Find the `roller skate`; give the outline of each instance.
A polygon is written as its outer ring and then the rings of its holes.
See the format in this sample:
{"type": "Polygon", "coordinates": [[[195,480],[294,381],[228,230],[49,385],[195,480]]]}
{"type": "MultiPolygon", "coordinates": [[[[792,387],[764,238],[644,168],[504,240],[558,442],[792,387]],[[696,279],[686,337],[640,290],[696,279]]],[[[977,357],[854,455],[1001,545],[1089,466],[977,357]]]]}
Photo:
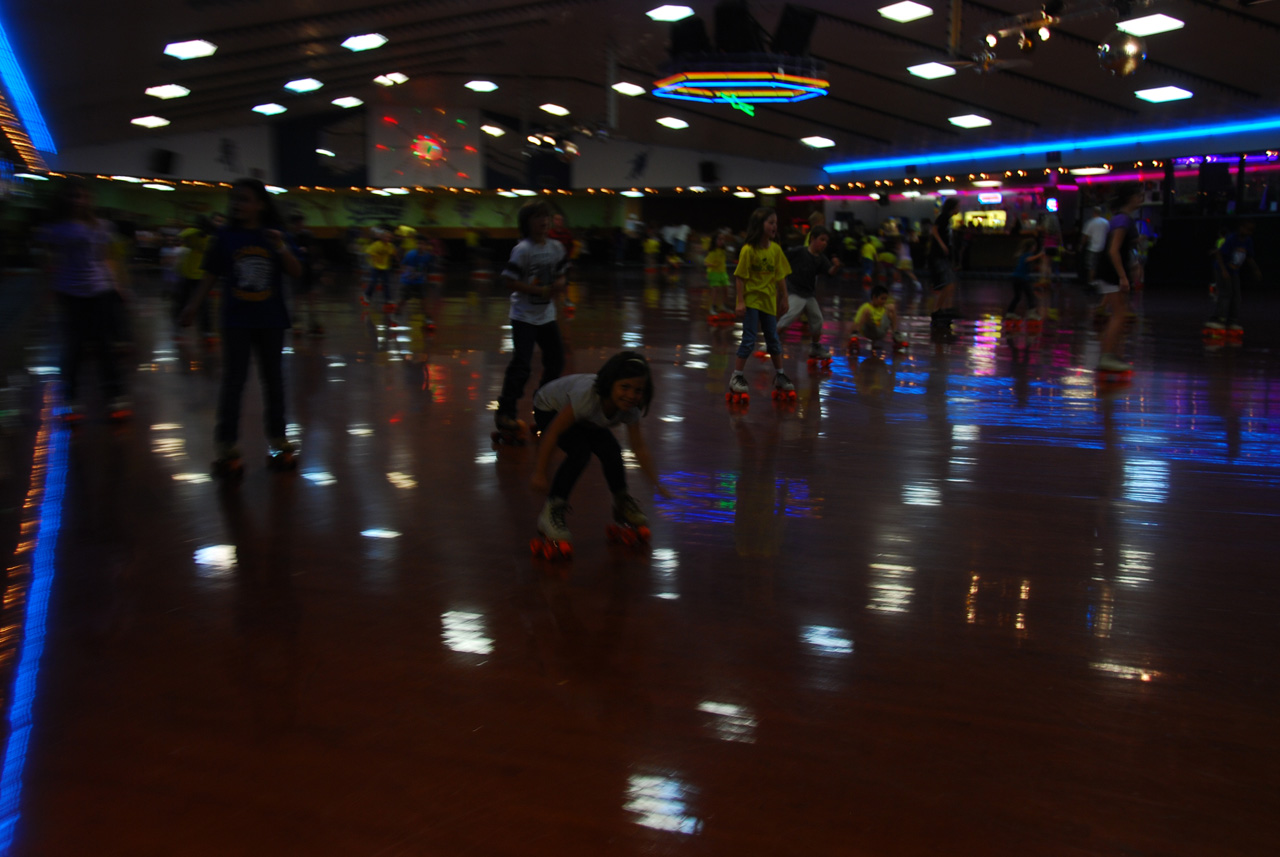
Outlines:
{"type": "Polygon", "coordinates": [[[1006,313],[1003,319],[1003,329],[1006,334],[1018,332],[1023,326],[1023,318],[1015,313],[1006,313]]]}
{"type": "Polygon", "coordinates": [[[77,404],[72,403],[65,406],[60,415],[62,422],[67,425],[73,427],[83,423],[85,416],[82,408],[77,404]]]}
{"type": "Polygon", "coordinates": [[[774,381],[773,400],[780,402],[792,403],[797,400],[797,396],[794,385],[786,375],[782,372],[776,372],[774,381]]]}
{"type": "Polygon", "coordinates": [[[132,417],[133,411],[131,403],[126,399],[122,397],[117,397],[110,402],[107,411],[107,415],[108,419],[114,422],[121,422],[127,420],[132,417]]]}
{"type": "Polygon", "coordinates": [[[731,378],[729,384],[729,389],[726,395],[726,401],[732,405],[737,405],[746,406],[749,402],[749,387],[745,379],[745,376],[740,373],[735,373],[731,378]]]}
{"type": "Polygon", "coordinates": [[[651,534],[646,517],[633,497],[623,491],[614,495],[613,510],[614,524],[605,528],[608,541],[630,547],[643,547],[648,544],[651,534]]]}
{"type": "Polygon", "coordinates": [[[530,550],[535,557],[550,560],[571,558],[573,552],[570,532],[567,527],[565,518],[569,508],[565,500],[557,498],[548,498],[538,519],[537,524],[539,535],[530,541],[530,550]]]}
{"type": "Polygon", "coordinates": [[[1118,386],[1127,384],[1132,380],[1133,370],[1132,365],[1123,361],[1111,354],[1103,354],[1100,358],[1096,369],[1095,376],[1096,383],[1100,386],[1118,386]]]}
{"type": "Polygon", "coordinates": [[[1205,322],[1202,329],[1202,336],[1207,341],[1211,341],[1216,340],[1220,342],[1226,339],[1227,335],[1227,326],[1222,320],[1214,318],[1205,322]]]}
{"type": "Polygon", "coordinates": [[[270,441],[266,462],[269,469],[276,472],[287,472],[297,469],[297,449],[296,445],[284,438],[277,438],[270,441]]]}
{"type": "Polygon", "coordinates": [[[1232,323],[1227,325],[1225,331],[1225,339],[1227,344],[1232,345],[1238,345],[1242,344],[1243,338],[1243,327],[1237,324],[1232,323]]]}
{"type": "Polygon", "coordinates": [[[811,346],[809,355],[806,361],[810,371],[830,371],[832,360],[831,351],[819,342],[815,341],[811,346]]]}
{"type": "Polygon", "coordinates": [[[906,350],[910,348],[910,342],[908,337],[903,333],[895,333],[893,336],[894,352],[906,350]]]}
{"type": "Polygon", "coordinates": [[[363,307],[369,307],[371,303],[370,296],[363,294],[360,297],[360,302],[363,307]]]}
{"type": "Polygon", "coordinates": [[[566,298],[562,304],[562,310],[566,318],[572,318],[576,312],[576,304],[572,301],[566,298]]]}
{"type": "Polygon", "coordinates": [[[516,419],[509,414],[499,413],[495,418],[495,430],[491,434],[491,439],[495,449],[501,445],[518,446],[523,446],[527,444],[529,436],[529,428],[526,422],[516,419]]]}
{"type": "Polygon", "coordinates": [[[212,464],[212,473],[213,477],[231,482],[237,482],[243,478],[244,472],[243,460],[239,448],[233,444],[222,443],[218,444],[217,456],[212,464]]]}
{"type": "Polygon", "coordinates": [[[436,328],[436,325],[433,320],[428,317],[424,319],[421,325],[422,330],[429,333],[435,332],[436,328]]]}
{"type": "Polygon", "coordinates": [[[1043,324],[1040,313],[1038,309],[1032,309],[1026,314],[1025,323],[1026,332],[1033,335],[1042,332],[1043,324]]]}

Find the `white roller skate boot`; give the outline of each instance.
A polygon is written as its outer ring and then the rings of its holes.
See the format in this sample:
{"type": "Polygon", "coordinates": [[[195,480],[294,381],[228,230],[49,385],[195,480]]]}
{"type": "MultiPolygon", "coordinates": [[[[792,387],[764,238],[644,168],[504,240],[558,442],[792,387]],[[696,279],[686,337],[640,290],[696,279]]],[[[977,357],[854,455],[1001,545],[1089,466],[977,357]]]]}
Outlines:
{"type": "Polygon", "coordinates": [[[560,557],[567,558],[572,555],[572,538],[566,523],[566,515],[570,508],[564,499],[551,497],[547,499],[537,521],[537,527],[540,537],[531,541],[531,549],[534,554],[547,559],[552,559],[560,557]]]}
{"type": "Polygon", "coordinates": [[[796,401],[796,396],[795,387],[792,381],[782,371],[775,373],[773,399],[781,401],[796,401]]]}
{"type": "Polygon", "coordinates": [[[648,542],[650,535],[647,519],[636,500],[626,492],[620,492],[614,495],[613,506],[613,515],[615,523],[606,530],[610,540],[631,546],[648,542]]]}

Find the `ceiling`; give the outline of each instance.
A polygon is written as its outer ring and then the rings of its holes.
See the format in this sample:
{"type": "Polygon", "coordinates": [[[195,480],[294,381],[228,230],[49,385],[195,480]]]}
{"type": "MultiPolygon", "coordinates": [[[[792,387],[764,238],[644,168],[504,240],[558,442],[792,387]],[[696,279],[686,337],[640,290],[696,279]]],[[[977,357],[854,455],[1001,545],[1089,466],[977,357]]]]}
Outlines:
{"type": "MultiPolygon", "coordinates": [[[[249,112],[252,105],[273,100],[289,107],[285,118],[333,110],[331,99],[352,94],[373,105],[476,107],[526,123],[555,121],[537,107],[553,101],[573,111],[566,123],[607,123],[610,97],[616,99],[615,138],[813,166],[840,160],[1165,127],[1280,113],[1280,75],[1270,72],[1271,53],[1280,42],[1280,2],[1241,6],[1234,0],[1189,0],[1132,4],[1183,19],[1184,29],[1146,37],[1148,60],[1132,77],[1114,77],[1099,66],[1095,46],[1114,31],[1117,17],[1108,1],[1068,3],[1050,39],[1026,55],[1008,38],[996,50],[1001,58],[1029,60],[1028,64],[981,74],[966,68],[951,77],[927,82],[906,73],[907,65],[948,59],[950,0],[925,0],[935,14],[905,25],[885,19],[875,10],[889,0],[816,0],[805,5],[818,13],[809,48],[827,67],[830,95],[790,105],[757,107],[754,117],[726,105],[689,105],[645,95],[633,99],[610,93],[609,59],[616,63],[616,79],[650,85],[667,59],[670,25],[652,22],[644,14],[654,0],[402,0],[383,3],[348,0],[117,0],[113,3],[78,2],[71,22],[63,3],[10,3],[4,21],[58,148],[278,121],[249,112]],[[201,37],[219,45],[214,56],[182,62],[162,55],[166,42],[201,37]],[[1194,98],[1162,104],[1139,101],[1133,90],[1169,84],[1193,91],[1194,98]],[[374,30],[390,40],[378,50],[355,54],[340,47],[343,38],[374,30]],[[163,101],[144,95],[146,86],[179,83],[192,90],[187,98],[163,101]],[[284,82],[307,75],[325,81],[321,91],[296,96],[282,89],[284,82]],[[988,128],[965,130],[949,125],[948,116],[975,112],[993,120],[988,128]],[[167,117],[173,124],[159,131],[144,131],[129,120],[149,113],[167,117]],[[371,83],[375,75],[399,70],[412,80],[386,89],[371,83]],[[473,93],[462,85],[476,76],[498,83],[495,93],[473,93]],[[816,151],[797,142],[808,134],[829,137],[836,147],[816,151]],[[676,131],[655,124],[663,115],[684,118],[691,127],[676,131]]],[[[981,36],[1012,16],[1038,11],[1039,2],[960,2],[962,59],[982,48],[981,36]]],[[[751,2],[755,20],[771,34],[783,12],[784,2],[751,2]]],[[[713,32],[713,3],[690,3],[713,32]]],[[[523,134],[508,134],[500,144],[514,153],[523,143],[523,134]]]]}

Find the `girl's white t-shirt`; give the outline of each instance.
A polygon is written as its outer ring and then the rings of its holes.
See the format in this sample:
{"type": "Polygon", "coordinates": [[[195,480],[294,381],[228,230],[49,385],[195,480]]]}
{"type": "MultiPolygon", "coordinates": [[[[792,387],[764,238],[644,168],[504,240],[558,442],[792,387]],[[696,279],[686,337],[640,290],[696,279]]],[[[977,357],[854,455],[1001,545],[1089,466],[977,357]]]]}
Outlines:
{"type": "Polygon", "coordinates": [[[533,403],[536,410],[555,412],[563,410],[566,405],[572,406],[576,422],[585,422],[605,428],[620,424],[637,423],[641,416],[639,408],[618,411],[612,419],[603,414],[601,398],[595,389],[596,375],[588,374],[576,374],[563,377],[548,383],[535,392],[533,403]]]}

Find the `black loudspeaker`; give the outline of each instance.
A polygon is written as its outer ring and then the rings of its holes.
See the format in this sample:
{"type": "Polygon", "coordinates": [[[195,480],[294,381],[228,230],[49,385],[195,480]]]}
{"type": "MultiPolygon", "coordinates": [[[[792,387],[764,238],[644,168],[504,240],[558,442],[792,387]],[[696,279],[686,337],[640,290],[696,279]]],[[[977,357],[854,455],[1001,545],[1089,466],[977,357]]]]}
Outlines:
{"type": "Polygon", "coordinates": [[[764,49],[759,26],[749,12],[747,3],[742,0],[726,0],[715,7],[715,32],[716,50],[727,53],[762,53],[764,49]]]}
{"type": "Polygon", "coordinates": [[[170,175],[176,172],[177,153],[171,150],[163,149],[154,149],[150,154],[148,163],[149,171],[157,175],[170,175]]]}
{"type": "Polygon", "coordinates": [[[816,23],[816,11],[788,4],[785,8],[772,39],[771,50],[776,53],[798,56],[808,56],[810,39],[816,23]]]}
{"type": "Polygon", "coordinates": [[[710,53],[712,49],[704,21],[700,17],[693,16],[674,23],[671,27],[671,36],[670,55],[674,57],[710,53]]]}
{"type": "Polygon", "coordinates": [[[1198,187],[1199,192],[1206,194],[1229,193],[1233,190],[1230,172],[1230,164],[1223,162],[1204,163],[1199,166],[1198,187]]]}
{"type": "Polygon", "coordinates": [[[702,183],[713,184],[719,181],[718,165],[714,162],[710,161],[704,161],[699,163],[699,178],[702,183]]]}
{"type": "Polygon", "coordinates": [[[1045,157],[1046,159],[1046,163],[1050,164],[1061,163],[1062,158],[1061,151],[1051,151],[1046,153],[1045,157]]]}

